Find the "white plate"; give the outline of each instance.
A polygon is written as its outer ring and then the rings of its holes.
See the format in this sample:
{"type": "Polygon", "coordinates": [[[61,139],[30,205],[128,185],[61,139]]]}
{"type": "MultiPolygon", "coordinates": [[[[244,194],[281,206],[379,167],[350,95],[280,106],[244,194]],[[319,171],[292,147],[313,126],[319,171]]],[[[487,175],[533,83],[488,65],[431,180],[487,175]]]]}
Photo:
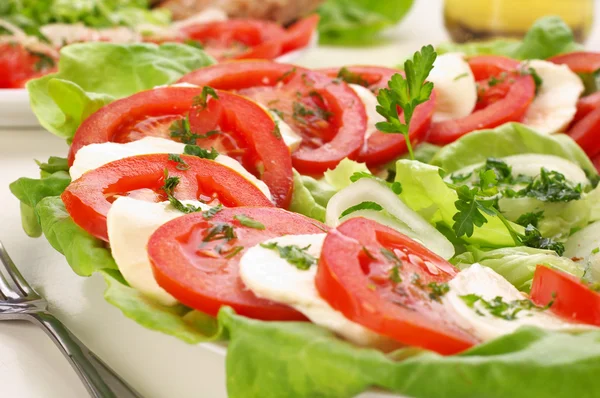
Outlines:
{"type": "Polygon", "coordinates": [[[33,112],[30,107],[28,93],[26,89],[0,89],[0,127],[37,127],[39,124],[33,112]]]}

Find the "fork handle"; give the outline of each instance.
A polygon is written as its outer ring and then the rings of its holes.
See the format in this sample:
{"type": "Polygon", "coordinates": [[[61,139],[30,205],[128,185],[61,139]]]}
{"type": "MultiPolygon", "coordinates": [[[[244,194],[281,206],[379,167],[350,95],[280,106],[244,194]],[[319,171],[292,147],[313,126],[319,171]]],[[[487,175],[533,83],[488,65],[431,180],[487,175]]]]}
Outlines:
{"type": "Polygon", "coordinates": [[[59,348],[86,387],[91,397],[96,398],[142,398],[142,396],[138,393],[105,364],[77,338],[68,330],[66,326],[50,313],[44,312],[33,313],[30,320],[40,325],[46,333],[59,348]]]}

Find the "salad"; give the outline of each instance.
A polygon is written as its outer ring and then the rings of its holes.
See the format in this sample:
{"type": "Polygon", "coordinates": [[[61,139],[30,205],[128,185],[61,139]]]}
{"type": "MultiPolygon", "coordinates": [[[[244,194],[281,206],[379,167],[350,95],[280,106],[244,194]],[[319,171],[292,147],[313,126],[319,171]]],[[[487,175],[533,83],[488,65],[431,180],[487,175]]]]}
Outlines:
{"type": "Polygon", "coordinates": [[[169,10],[160,8],[149,10],[146,1],[137,0],[121,2],[109,1],[90,2],[83,4],[55,1],[40,1],[10,2],[0,7],[0,68],[3,72],[0,78],[0,88],[22,88],[30,80],[57,71],[60,49],[69,44],[83,42],[103,42],[124,43],[147,42],[157,43],[178,42],[203,49],[218,60],[235,59],[274,59],[279,57],[294,58],[294,53],[314,42],[318,16],[314,15],[299,20],[285,28],[280,24],[265,20],[245,18],[229,19],[225,12],[217,8],[208,8],[185,19],[171,22],[169,10]]]}
{"type": "Polygon", "coordinates": [[[595,139],[598,108],[587,74],[596,74],[598,54],[578,51],[566,26],[557,17],[539,20],[522,42],[492,42],[459,46],[424,47],[403,64],[403,70],[376,66],[352,66],[318,70],[272,61],[248,60],[218,63],[199,48],[175,43],[161,44],[82,43],[63,47],[57,72],[27,83],[33,108],[42,126],[71,143],[67,158],[53,157],[40,164],[40,178],[21,177],[9,187],[21,203],[23,227],[32,238],[43,234],[79,276],[101,273],[107,284],[105,299],[142,326],[174,336],[188,343],[227,340],[227,389],[230,397],[351,397],[373,386],[412,397],[547,397],[595,396],[600,365],[600,192],[597,162],[600,140],[595,139]]]}

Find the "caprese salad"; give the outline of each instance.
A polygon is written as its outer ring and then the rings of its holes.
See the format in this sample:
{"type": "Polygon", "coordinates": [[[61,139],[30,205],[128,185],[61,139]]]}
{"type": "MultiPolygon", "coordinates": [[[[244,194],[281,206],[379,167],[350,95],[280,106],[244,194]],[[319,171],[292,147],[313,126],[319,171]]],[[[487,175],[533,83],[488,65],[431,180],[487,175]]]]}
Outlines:
{"type": "Polygon", "coordinates": [[[203,49],[218,61],[233,59],[270,59],[293,60],[299,51],[316,42],[315,32],[319,16],[313,15],[300,20],[286,28],[274,22],[264,20],[246,19],[228,19],[227,14],[219,9],[209,8],[198,14],[165,26],[148,22],[142,22],[132,26],[122,26],[98,28],[86,26],[82,23],[52,23],[41,26],[37,36],[28,34],[17,26],[0,18],[0,88],[23,88],[29,80],[57,71],[60,48],[72,43],[94,42],[131,43],[141,42],[158,43],[177,42],[203,49]]]}
{"type": "MultiPolygon", "coordinates": [[[[70,105],[89,114],[68,113],[69,118],[52,126],[71,142],[68,158],[51,158],[41,165],[41,179],[20,178],[10,188],[20,200],[24,229],[32,236],[43,234],[81,276],[101,272],[107,282],[106,299],[142,325],[193,343],[218,339],[228,339],[227,390],[231,397],[351,397],[372,386],[414,397],[546,397],[595,396],[600,368],[600,193],[598,173],[590,159],[600,152],[595,126],[597,108],[577,73],[595,70],[596,53],[573,53],[544,60],[521,60],[495,55],[473,56],[455,52],[439,55],[428,45],[404,63],[404,71],[376,66],[353,66],[320,70],[270,61],[243,60],[204,66],[164,85],[98,103],[99,94],[80,92],[70,105]],[[81,121],[70,137],[71,120],[81,121]]],[[[69,107],[64,101],[39,113],[40,118],[61,118],[69,107]]],[[[49,86],[58,91],[66,76],[49,86]]]]}

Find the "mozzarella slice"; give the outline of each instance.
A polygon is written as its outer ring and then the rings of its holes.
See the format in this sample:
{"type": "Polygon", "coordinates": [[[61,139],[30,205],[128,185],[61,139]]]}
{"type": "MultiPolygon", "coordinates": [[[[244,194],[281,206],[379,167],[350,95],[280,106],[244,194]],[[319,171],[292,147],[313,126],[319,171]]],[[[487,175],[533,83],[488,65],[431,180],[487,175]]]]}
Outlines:
{"type": "Polygon", "coordinates": [[[586,266],[594,280],[600,281],[600,221],[596,221],[571,235],[565,244],[565,249],[564,256],[572,259],[577,262],[586,266]]]}
{"type": "Polygon", "coordinates": [[[219,22],[229,20],[226,12],[219,8],[215,7],[208,7],[201,12],[193,15],[183,20],[177,21],[172,24],[173,28],[177,29],[177,30],[185,27],[211,22],[219,22]]]}
{"type": "MultiPolygon", "coordinates": [[[[512,176],[524,175],[531,177],[535,177],[539,175],[542,168],[552,171],[558,172],[564,175],[567,180],[575,184],[581,183],[583,185],[590,184],[585,173],[580,166],[571,161],[555,155],[537,154],[518,154],[499,158],[512,168],[512,176]]],[[[454,172],[453,175],[465,175],[483,166],[485,163],[480,163],[471,165],[454,172]]]]}
{"type": "Polygon", "coordinates": [[[564,131],[575,115],[577,102],[584,89],[581,79],[565,65],[558,65],[550,62],[539,60],[532,60],[522,66],[533,68],[542,80],[542,84],[524,116],[523,123],[542,133],[553,133],[564,131]]]}
{"type": "Polygon", "coordinates": [[[379,130],[376,127],[376,123],[380,122],[384,122],[387,120],[377,112],[376,108],[378,104],[377,99],[373,92],[367,88],[360,85],[354,84],[348,84],[354,91],[364,104],[366,112],[367,118],[367,128],[365,134],[365,139],[367,139],[375,132],[379,130]]]}
{"type": "Polygon", "coordinates": [[[288,148],[292,151],[296,150],[300,145],[302,141],[302,137],[298,134],[275,112],[267,108],[263,105],[259,103],[256,104],[260,105],[264,110],[268,111],[274,121],[279,128],[279,131],[284,142],[288,148]]]}
{"type": "MultiPolygon", "coordinates": [[[[110,142],[97,144],[90,144],[80,149],[76,154],[74,162],[69,171],[73,180],[77,179],[86,172],[90,170],[95,169],[105,164],[121,159],[132,156],[148,154],[164,153],[183,154],[184,152],[185,144],[157,137],[145,137],[143,139],[123,144],[110,142]]],[[[268,199],[273,200],[270,191],[266,184],[247,171],[242,165],[233,158],[224,155],[220,155],[214,160],[236,171],[263,192],[268,199]]]]}
{"type": "MultiPolygon", "coordinates": [[[[147,253],[147,244],[150,237],[161,225],[184,214],[174,208],[167,202],[156,203],[139,200],[127,197],[120,197],[112,205],[107,216],[107,228],[112,255],[122,274],[129,284],[138,291],[164,305],[171,306],[176,304],[177,300],[159,286],[154,278],[147,253]]],[[[211,207],[196,201],[181,201],[185,204],[191,204],[206,210],[211,207]]]]}
{"type": "MultiPolygon", "coordinates": [[[[364,346],[372,346],[389,349],[391,344],[389,340],[344,317],[342,313],[332,308],[319,294],[315,286],[316,264],[307,270],[301,270],[280,257],[277,251],[257,245],[249,249],[242,257],[240,261],[240,277],[244,283],[256,296],[291,306],[306,316],[314,323],[324,327],[356,344],[364,346]]],[[[290,235],[269,240],[266,242],[277,242],[280,246],[295,245],[299,247],[310,245],[307,252],[318,259],[322,246],[326,234],[313,234],[309,235],[290,235]]]]}
{"type": "Polygon", "coordinates": [[[437,57],[432,70],[429,75],[427,80],[433,82],[436,93],[436,99],[435,110],[432,118],[433,122],[438,122],[462,118],[471,114],[475,107],[477,100],[477,91],[475,79],[468,64],[464,59],[464,55],[460,53],[447,53],[437,57]]]}
{"type": "Polygon", "coordinates": [[[584,325],[566,322],[546,310],[536,309],[523,309],[518,312],[513,320],[507,320],[501,317],[493,315],[478,301],[472,308],[460,297],[472,294],[476,295],[489,302],[493,301],[497,297],[501,297],[504,304],[528,298],[501,276],[491,269],[475,263],[452,279],[449,283],[450,290],[442,299],[449,315],[455,318],[456,322],[473,335],[483,340],[490,340],[513,332],[521,326],[534,326],[546,329],[568,331],[589,330],[589,325],[584,325]]]}
{"type": "Polygon", "coordinates": [[[328,202],[326,210],[326,223],[333,228],[352,217],[362,217],[369,218],[396,230],[416,240],[435,253],[444,258],[448,259],[454,256],[455,250],[451,242],[418,214],[407,206],[393,191],[378,181],[367,178],[363,178],[336,193],[328,202]],[[365,209],[356,211],[343,216],[342,215],[346,210],[364,202],[373,202],[381,206],[385,212],[365,209]]]}

